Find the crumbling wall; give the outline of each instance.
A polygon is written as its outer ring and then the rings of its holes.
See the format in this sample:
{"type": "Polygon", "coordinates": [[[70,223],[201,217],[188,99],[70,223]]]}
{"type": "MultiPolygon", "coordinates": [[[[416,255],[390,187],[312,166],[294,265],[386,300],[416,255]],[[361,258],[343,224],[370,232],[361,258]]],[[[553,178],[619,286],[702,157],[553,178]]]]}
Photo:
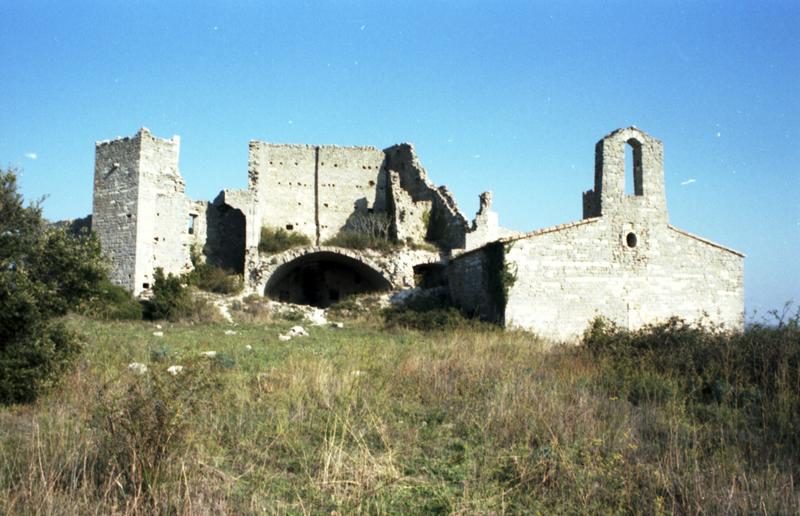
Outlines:
{"type": "Polygon", "coordinates": [[[185,184],[179,172],[178,166],[180,139],[176,136],[170,139],[159,139],[143,129],[140,133],[141,143],[140,164],[140,186],[138,194],[139,214],[137,237],[137,268],[142,283],[136,285],[136,289],[146,289],[152,286],[155,268],[162,268],[166,274],[181,274],[191,268],[190,253],[193,236],[189,234],[189,212],[191,203],[185,194],[185,184]]]}
{"type": "Polygon", "coordinates": [[[370,147],[351,147],[319,146],[319,172],[318,201],[319,239],[320,243],[335,235],[346,226],[348,219],[355,213],[380,212],[386,210],[386,173],[383,166],[384,160],[383,151],[370,147]]]}
{"type": "Polygon", "coordinates": [[[408,192],[413,202],[431,202],[431,210],[427,218],[425,239],[437,243],[445,249],[463,249],[465,245],[465,235],[469,229],[468,221],[458,208],[452,195],[445,186],[437,187],[427,179],[427,173],[420,163],[412,145],[405,143],[385,148],[387,170],[395,171],[399,175],[401,187],[408,192]]]}
{"type": "Polygon", "coordinates": [[[254,141],[250,145],[250,187],[261,206],[260,213],[263,225],[304,233],[313,242],[319,243],[333,236],[344,227],[349,217],[355,212],[385,211],[386,174],[383,168],[384,154],[377,149],[369,147],[349,147],[272,144],[254,141]]]}
{"type": "Polygon", "coordinates": [[[260,225],[303,233],[315,242],[317,232],[315,207],[316,201],[316,181],[317,147],[309,145],[280,145],[257,141],[250,141],[249,166],[250,190],[260,207],[260,225]]]}
{"type": "Polygon", "coordinates": [[[432,210],[432,200],[422,200],[415,202],[411,196],[401,185],[400,174],[392,169],[389,173],[387,204],[391,222],[390,230],[391,236],[401,242],[408,243],[424,243],[432,210]]]}

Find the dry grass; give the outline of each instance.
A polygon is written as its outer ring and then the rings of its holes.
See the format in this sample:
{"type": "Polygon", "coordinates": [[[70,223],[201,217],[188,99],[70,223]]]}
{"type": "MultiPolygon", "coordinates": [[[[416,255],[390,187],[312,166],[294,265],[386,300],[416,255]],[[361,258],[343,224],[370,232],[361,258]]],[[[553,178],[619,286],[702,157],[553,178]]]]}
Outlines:
{"type": "MultiPolygon", "coordinates": [[[[209,513],[433,513],[576,513],[685,513],[794,512],[800,504],[796,479],[797,457],[754,465],[746,453],[689,413],[686,403],[675,396],[657,403],[633,403],[609,393],[600,380],[604,370],[598,359],[579,349],[556,348],[548,351],[531,335],[470,329],[428,334],[398,330],[388,333],[366,324],[343,329],[313,328],[311,337],[281,343],[276,338],[291,322],[238,326],[236,335],[224,335],[225,326],[166,325],[163,339],[155,339],[148,323],[103,323],[73,319],[87,334],[89,343],[85,358],[60,391],[32,406],[0,409],[0,513],[76,514],[209,513]],[[168,405],[186,422],[179,442],[167,443],[162,471],[154,483],[137,482],[136,459],[123,462],[109,460],[108,427],[97,423],[98,414],[116,414],[116,424],[129,424],[132,437],[152,431],[153,421],[119,413],[136,400],[168,405]],[[166,366],[179,362],[200,371],[196,354],[209,348],[221,353],[201,374],[211,382],[193,395],[203,400],[199,411],[171,389],[140,389],[142,380],[125,369],[132,360],[149,364],[149,375],[165,375],[166,366]]],[[[129,454],[142,452],[140,443],[121,439],[129,454]]]]}

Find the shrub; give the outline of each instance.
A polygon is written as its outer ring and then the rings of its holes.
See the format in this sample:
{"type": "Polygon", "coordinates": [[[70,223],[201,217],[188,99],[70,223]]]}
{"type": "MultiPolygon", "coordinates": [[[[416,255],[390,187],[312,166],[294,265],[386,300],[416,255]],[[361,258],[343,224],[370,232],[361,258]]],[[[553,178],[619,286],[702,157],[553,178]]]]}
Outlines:
{"type": "Polygon", "coordinates": [[[55,383],[81,349],[79,338],[54,319],[75,308],[96,293],[105,273],[98,240],[91,234],[84,231],[76,237],[63,228],[45,226],[38,202],[24,207],[22,197],[16,190],[16,176],[14,170],[0,171],[0,403],[31,402],[55,383]]]}
{"type": "Polygon", "coordinates": [[[336,235],[323,242],[324,245],[360,250],[371,249],[386,253],[397,250],[400,245],[389,237],[390,221],[388,215],[384,213],[367,213],[357,212],[349,218],[344,228],[339,231],[336,235]]]}
{"type": "Polygon", "coordinates": [[[753,324],[743,332],[726,332],[714,327],[691,325],[677,318],[635,331],[622,330],[602,319],[595,320],[583,337],[583,346],[604,369],[600,385],[614,396],[625,398],[633,404],[676,402],[684,403],[692,417],[701,423],[734,430],[721,434],[736,441],[738,446],[751,452],[754,459],[767,454],[767,450],[780,450],[784,457],[800,455],[800,438],[796,430],[800,425],[800,313],[787,320],[780,319],[773,325],[753,324]],[[744,426],[748,431],[736,430],[744,426]]]}
{"type": "Polygon", "coordinates": [[[145,302],[144,314],[147,319],[154,320],[162,319],[175,320],[193,313],[194,303],[191,294],[183,284],[180,277],[170,274],[165,276],[162,268],[157,268],[155,272],[151,298],[145,302]]]}
{"type": "Polygon", "coordinates": [[[224,294],[235,294],[241,291],[243,287],[243,281],[241,276],[229,270],[206,263],[197,263],[192,271],[188,274],[187,279],[188,283],[202,290],[215,293],[224,294]]]}
{"type": "Polygon", "coordinates": [[[331,305],[326,309],[326,313],[330,316],[339,317],[353,317],[359,315],[366,314],[368,311],[368,307],[363,304],[354,296],[349,296],[331,305]]]}
{"type": "MultiPolygon", "coordinates": [[[[154,499],[159,487],[175,469],[173,462],[187,451],[191,443],[191,432],[198,416],[213,404],[212,395],[220,386],[218,371],[221,367],[218,360],[199,358],[183,364],[182,370],[176,374],[168,373],[168,363],[162,360],[150,363],[146,373],[139,375],[129,372],[101,387],[91,423],[99,438],[99,454],[102,461],[109,466],[104,474],[122,484],[123,492],[144,493],[154,499]]],[[[154,355],[157,360],[166,355],[154,355]]]]}
{"type": "Polygon", "coordinates": [[[90,317],[101,320],[141,320],[143,316],[143,310],[142,303],[132,297],[130,293],[122,287],[114,284],[107,280],[103,280],[98,287],[98,292],[82,305],[82,313],[90,317]]]}
{"type": "Polygon", "coordinates": [[[424,331],[437,331],[468,327],[478,328],[483,327],[495,329],[496,327],[468,318],[461,312],[450,304],[446,292],[429,290],[422,294],[411,297],[403,303],[384,309],[384,323],[387,328],[406,328],[424,331]]]}
{"type": "Polygon", "coordinates": [[[305,235],[301,233],[289,232],[281,228],[276,228],[262,227],[258,248],[260,252],[273,254],[282,252],[291,248],[311,245],[311,240],[305,235]]]}
{"type": "Polygon", "coordinates": [[[52,320],[37,325],[33,328],[26,328],[24,336],[5,342],[0,358],[0,402],[5,404],[14,403],[30,403],[59,383],[65,372],[69,370],[75,359],[80,353],[82,346],[78,335],[66,327],[62,321],[52,320]]]}

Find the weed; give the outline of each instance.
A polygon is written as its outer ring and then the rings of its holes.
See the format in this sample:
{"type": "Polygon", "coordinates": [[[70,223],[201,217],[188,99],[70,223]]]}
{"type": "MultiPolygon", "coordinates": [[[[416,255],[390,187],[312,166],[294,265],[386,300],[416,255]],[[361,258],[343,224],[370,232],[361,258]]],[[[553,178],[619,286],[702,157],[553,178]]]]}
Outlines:
{"type": "Polygon", "coordinates": [[[204,262],[196,264],[193,270],[187,275],[186,282],[191,285],[195,286],[201,290],[222,294],[235,294],[239,292],[243,289],[243,281],[242,276],[226,269],[204,262]]]}
{"type": "MultiPolygon", "coordinates": [[[[800,501],[795,479],[800,469],[796,430],[798,426],[798,327],[794,317],[731,334],[672,322],[635,333],[595,327],[581,346],[552,347],[523,332],[478,331],[471,324],[428,334],[396,328],[387,333],[370,321],[355,321],[342,328],[312,327],[309,337],[282,343],[276,337],[294,323],[287,321],[240,323],[234,335],[224,335],[225,325],[166,323],[163,339],[152,339],[152,324],[140,322],[104,322],[75,317],[64,323],[87,332],[86,350],[64,387],[29,407],[0,408],[0,513],[301,513],[603,513],[795,513],[800,501]],[[126,371],[130,361],[148,364],[145,376],[126,371]],[[172,363],[187,366],[174,377],[165,372],[172,363]],[[213,360],[197,356],[206,349],[218,352],[213,360]],[[204,372],[194,381],[191,371],[204,372]]],[[[415,306],[443,309],[430,299],[415,306]]]]}
{"type": "Polygon", "coordinates": [[[279,253],[294,247],[299,247],[311,245],[311,240],[305,235],[301,233],[287,231],[282,228],[278,228],[262,227],[258,248],[259,252],[274,254],[279,253]]]}
{"type": "Polygon", "coordinates": [[[96,294],[81,306],[80,312],[90,317],[102,320],[142,320],[143,312],[142,304],[138,300],[134,299],[128,291],[121,287],[112,283],[107,280],[103,280],[99,285],[96,294]]]}
{"type": "Polygon", "coordinates": [[[126,374],[103,386],[90,424],[98,436],[98,458],[107,465],[105,473],[121,485],[121,491],[129,495],[141,493],[154,497],[163,482],[171,475],[176,475],[175,459],[187,453],[190,443],[191,428],[202,411],[212,405],[212,395],[218,384],[214,360],[196,359],[186,363],[179,374],[170,374],[165,366],[156,361],[144,375],[126,374]]]}

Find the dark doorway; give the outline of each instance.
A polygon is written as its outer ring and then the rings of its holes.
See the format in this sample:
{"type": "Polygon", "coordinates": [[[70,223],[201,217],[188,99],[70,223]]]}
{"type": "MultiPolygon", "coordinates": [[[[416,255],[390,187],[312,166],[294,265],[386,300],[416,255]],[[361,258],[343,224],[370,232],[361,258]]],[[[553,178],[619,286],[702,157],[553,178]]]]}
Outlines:
{"type": "Polygon", "coordinates": [[[374,291],[387,290],[392,286],[380,273],[364,263],[349,257],[330,252],[319,252],[300,257],[278,268],[268,282],[265,294],[272,298],[287,302],[310,305],[324,308],[350,295],[374,291]]]}
{"type": "Polygon", "coordinates": [[[238,209],[233,208],[226,204],[216,202],[208,207],[207,214],[207,239],[205,247],[205,252],[208,263],[242,274],[244,269],[246,238],[245,234],[246,228],[246,220],[244,214],[238,209]]]}

